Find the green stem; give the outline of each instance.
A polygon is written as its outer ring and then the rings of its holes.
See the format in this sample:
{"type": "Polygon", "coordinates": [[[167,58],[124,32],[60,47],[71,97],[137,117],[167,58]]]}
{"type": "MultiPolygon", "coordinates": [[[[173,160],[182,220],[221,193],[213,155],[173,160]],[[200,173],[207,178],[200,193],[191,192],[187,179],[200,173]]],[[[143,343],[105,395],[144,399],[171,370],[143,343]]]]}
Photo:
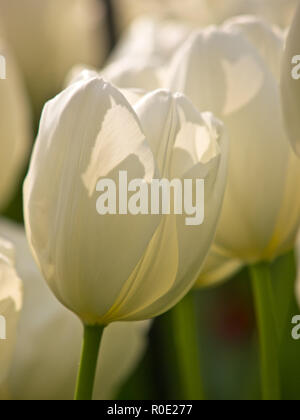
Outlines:
{"type": "Polygon", "coordinates": [[[100,326],[90,326],[84,325],[84,335],[81,359],[77,382],[75,397],[75,400],[80,401],[88,401],[92,400],[94,384],[96,375],[96,371],[101,340],[103,335],[104,327],[100,326]]]}
{"type": "Polygon", "coordinates": [[[204,400],[203,386],[201,380],[198,339],[197,334],[196,311],[194,298],[195,298],[194,294],[190,293],[171,311],[173,330],[173,336],[177,358],[181,389],[182,389],[182,399],[191,400],[204,400]]]}
{"type": "Polygon", "coordinates": [[[269,263],[261,263],[250,267],[256,310],[257,320],[260,338],[261,377],[263,400],[280,400],[280,385],[279,362],[279,343],[277,327],[275,315],[275,301],[271,276],[270,267],[269,263]]]}

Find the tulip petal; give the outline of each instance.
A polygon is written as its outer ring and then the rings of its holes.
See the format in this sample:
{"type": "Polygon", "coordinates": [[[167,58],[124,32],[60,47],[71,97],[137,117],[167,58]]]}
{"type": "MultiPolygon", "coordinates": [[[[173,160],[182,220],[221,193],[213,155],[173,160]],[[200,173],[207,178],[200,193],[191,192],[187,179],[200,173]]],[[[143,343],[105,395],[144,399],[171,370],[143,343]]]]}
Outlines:
{"type": "Polygon", "coordinates": [[[96,184],[100,177],[107,177],[118,182],[119,171],[128,169],[128,179],[140,178],[149,181],[156,172],[154,159],[139,125],[136,115],[124,97],[114,88],[97,77],[71,86],[47,105],[42,118],[40,131],[34,152],[31,168],[25,184],[25,212],[28,235],[33,247],[36,258],[51,288],[64,304],[70,308],[77,307],[80,315],[88,323],[101,322],[101,318],[114,302],[125,282],[140,260],[161,220],[158,216],[148,216],[114,215],[100,216],[96,210],[97,197],[96,184]],[[90,313],[98,315],[92,319],[88,318],[90,313]],[[54,176],[49,180],[50,172],[54,176]]]}
{"type": "Polygon", "coordinates": [[[222,125],[209,114],[201,115],[186,98],[178,94],[172,95],[166,91],[156,91],[144,97],[135,107],[148,140],[151,146],[161,174],[171,181],[173,176],[182,180],[187,179],[205,179],[206,194],[205,199],[205,210],[206,217],[203,226],[186,226],[186,215],[164,216],[162,224],[153,239],[140,265],[128,282],[112,310],[108,315],[108,319],[115,317],[132,320],[150,317],[153,313],[158,314],[177,303],[191,287],[199,274],[201,266],[199,262],[203,261],[213,240],[225,188],[227,167],[227,142],[223,132],[222,125]],[[178,157],[180,150],[183,155],[182,159],[178,157]],[[156,125],[150,124],[153,120],[157,121],[156,125]],[[153,282],[154,277],[158,282],[153,282]]]}
{"type": "Polygon", "coordinates": [[[238,31],[244,35],[247,39],[257,50],[268,65],[277,81],[280,79],[280,64],[282,59],[284,39],[284,31],[274,26],[272,26],[262,19],[251,15],[245,16],[241,16],[235,17],[225,23],[224,29],[231,31],[234,30],[238,31]]]}

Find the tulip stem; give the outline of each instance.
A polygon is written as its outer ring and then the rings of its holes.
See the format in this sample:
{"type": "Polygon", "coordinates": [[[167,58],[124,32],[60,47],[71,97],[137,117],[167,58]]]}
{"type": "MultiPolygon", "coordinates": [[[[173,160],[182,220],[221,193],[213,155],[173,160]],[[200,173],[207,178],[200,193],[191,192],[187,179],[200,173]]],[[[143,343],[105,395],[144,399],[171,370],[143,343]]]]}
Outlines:
{"type": "Polygon", "coordinates": [[[83,343],[80,366],[78,376],[75,396],[75,400],[80,401],[88,401],[92,400],[93,394],[93,390],[95,381],[97,364],[98,360],[99,352],[101,341],[103,335],[104,327],[98,326],[90,326],[84,325],[84,334],[83,343]]]}
{"type": "Polygon", "coordinates": [[[275,301],[271,276],[270,267],[269,263],[260,263],[250,267],[256,311],[257,321],[259,331],[260,343],[261,382],[263,400],[280,400],[280,385],[279,362],[279,344],[277,327],[275,315],[275,301]]]}
{"type": "Polygon", "coordinates": [[[203,387],[201,379],[201,375],[198,339],[196,317],[195,296],[192,291],[171,311],[173,328],[173,337],[177,359],[179,376],[182,395],[181,398],[187,400],[204,400],[204,396],[203,387]]]}

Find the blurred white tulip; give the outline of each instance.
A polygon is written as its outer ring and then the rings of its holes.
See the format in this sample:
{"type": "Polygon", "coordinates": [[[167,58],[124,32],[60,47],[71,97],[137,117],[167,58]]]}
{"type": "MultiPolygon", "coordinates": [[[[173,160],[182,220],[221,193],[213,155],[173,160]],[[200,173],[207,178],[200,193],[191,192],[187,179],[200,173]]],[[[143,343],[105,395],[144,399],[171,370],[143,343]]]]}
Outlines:
{"type": "Polygon", "coordinates": [[[183,5],[182,0],[112,0],[117,18],[117,22],[120,30],[124,29],[132,20],[144,14],[150,14],[157,17],[161,16],[171,18],[181,19],[202,26],[213,24],[220,24],[228,18],[242,14],[253,14],[264,18],[273,23],[286,27],[290,24],[298,0],[228,0],[224,1],[220,0],[185,0],[183,5]]]}
{"type": "Polygon", "coordinates": [[[160,75],[157,69],[157,66],[142,62],[136,62],[135,60],[125,59],[114,62],[106,67],[101,71],[101,75],[107,80],[111,83],[120,88],[128,89],[132,88],[137,89],[144,89],[145,91],[149,91],[158,89],[161,85],[160,75]]]}
{"type": "Polygon", "coordinates": [[[227,161],[227,144],[222,125],[209,114],[200,114],[183,95],[176,94],[172,95],[166,91],[156,91],[145,96],[133,108],[118,90],[100,78],[94,77],[73,84],[45,106],[38,137],[24,188],[25,215],[28,238],[33,252],[47,282],[58,299],[81,318],[87,324],[102,324],[122,320],[141,320],[156,316],[172,307],[190,290],[199,273],[214,236],[225,189],[227,161]],[[191,227],[185,225],[185,215],[114,215],[100,216],[96,210],[98,194],[95,188],[100,178],[107,177],[117,181],[120,170],[127,171],[129,180],[141,179],[149,186],[158,173],[164,179],[205,179],[205,220],[203,225],[191,227]]]}
{"type": "Polygon", "coordinates": [[[278,75],[281,62],[281,54],[283,50],[284,36],[259,19],[252,17],[241,17],[229,22],[222,27],[211,27],[195,33],[180,50],[174,59],[165,85],[173,90],[182,92],[188,96],[200,111],[210,110],[225,123],[231,141],[229,165],[229,175],[224,204],[215,242],[212,251],[217,255],[250,264],[263,260],[270,260],[290,250],[294,247],[300,220],[300,165],[289,145],[281,113],[278,75]]]}
{"type": "Polygon", "coordinates": [[[286,44],[285,52],[282,63],[282,72],[281,85],[283,108],[287,131],[292,144],[296,152],[300,157],[300,4],[292,26],[290,30],[286,44]]]}
{"type": "Polygon", "coordinates": [[[271,23],[275,23],[283,28],[287,28],[291,23],[299,2],[299,0],[255,0],[257,5],[258,14],[267,20],[271,23]]]}
{"type": "Polygon", "coordinates": [[[60,90],[67,72],[75,65],[82,62],[88,64],[98,66],[103,62],[108,48],[106,34],[105,16],[101,7],[101,3],[96,0],[28,0],[24,1],[16,0],[0,0],[0,31],[8,41],[13,49],[26,78],[27,84],[37,109],[48,99],[60,90]]]}
{"type": "Polygon", "coordinates": [[[145,16],[135,20],[127,29],[122,36],[110,58],[109,62],[115,62],[120,60],[138,63],[144,63],[156,65],[165,63],[172,55],[175,51],[188,37],[193,30],[193,26],[170,20],[157,18],[149,16],[145,16]]]}
{"type": "Polygon", "coordinates": [[[22,283],[16,272],[14,265],[14,250],[12,244],[0,237],[0,320],[0,388],[5,384],[11,365],[15,343],[19,316],[22,306],[22,283]]]}
{"type": "Polygon", "coordinates": [[[251,14],[263,18],[269,22],[280,26],[284,28],[290,24],[294,12],[297,6],[298,0],[227,0],[223,2],[219,0],[202,0],[201,4],[206,4],[211,21],[206,23],[214,23],[221,24],[228,18],[243,14],[251,14]]]}
{"type": "MultiPolygon", "coordinates": [[[[77,368],[80,356],[80,345],[82,337],[82,329],[76,317],[57,302],[47,287],[31,255],[23,228],[0,218],[0,232],[14,243],[16,250],[16,261],[17,269],[24,279],[24,307],[21,313],[20,322],[11,371],[8,382],[8,393],[12,399],[21,400],[58,400],[72,399],[75,386],[77,368]]],[[[147,335],[150,325],[149,321],[133,323],[116,323],[109,326],[105,331],[101,350],[95,390],[95,399],[113,399],[120,386],[134,369],[143,355],[147,342],[147,335]]],[[[0,297],[2,291],[0,287],[0,297]]]]}
{"type": "Polygon", "coordinates": [[[260,55],[268,66],[276,80],[279,80],[281,71],[280,65],[283,53],[283,42],[284,32],[277,26],[271,25],[264,20],[250,15],[243,15],[241,16],[235,17],[225,22],[225,27],[232,31],[238,31],[242,35],[246,36],[247,40],[250,42],[260,55]]]}
{"type": "Polygon", "coordinates": [[[3,210],[10,200],[19,181],[27,161],[31,144],[30,109],[28,103],[24,86],[23,87],[22,79],[10,50],[4,42],[0,39],[0,56],[2,57],[1,66],[4,71],[4,76],[7,78],[0,79],[0,211],[3,210]]]}
{"type": "Polygon", "coordinates": [[[158,89],[161,85],[161,77],[164,73],[164,68],[160,66],[166,65],[176,50],[186,40],[193,30],[192,26],[186,25],[176,22],[148,17],[144,17],[134,21],[121,38],[109,60],[105,67],[101,70],[101,74],[109,81],[120,88],[127,88],[144,89],[148,91],[158,89]]]}

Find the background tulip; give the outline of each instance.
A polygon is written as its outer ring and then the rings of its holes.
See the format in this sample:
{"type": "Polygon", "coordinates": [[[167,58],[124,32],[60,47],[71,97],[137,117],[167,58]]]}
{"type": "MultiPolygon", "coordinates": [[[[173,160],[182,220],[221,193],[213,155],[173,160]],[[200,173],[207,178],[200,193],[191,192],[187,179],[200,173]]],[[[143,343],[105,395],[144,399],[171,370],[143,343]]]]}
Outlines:
{"type": "Polygon", "coordinates": [[[186,0],[183,8],[181,0],[166,0],[163,2],[159,0],[143,0],[139,1],[133,0],[112,0],[117,17],[117,22],[120,29],[126,27],[131,20],[143,14],[147,14],[184,19],[197,25],[204,26],[211,24],[221,24],[225,19],[242,14],[251,14],[263,17],[272,23],[287,27],[291,21],[293,13],[297,5],[297,0],[227,0],[223,2],[219,0],[186,0]]]}
{"type": "Polygon", "coordinates": [[[300,209],[299,189],[300,167],[296,158],[289,145],[283,122],[280,103],[279,80],[280,57],[283,50],[283,36],[261,20],[251,17],[235,18],[221,28],[211,27],[197,33],[185,44],[174,59],[169,76],[170,88],[183,92],[192,99],[199,110],[210,109],[223,120],[228,130],[231,142],[228,180],[222,212],[217,232],[214,248],[218,255],[235,260],[240,260],[249,266],[251,277],[260,339],[261,381],[262,395],[264,400],[277,400],[281,398],[277,321],[274,303],[274,294],[270,262],[292,250],[295,245],[299,225],[300,209]]]}
{"type": "Polygon", "coordinates": [[[232,277],[243,267],[243,263],[240,260],[227,258],[215,252],[213,246],[206,260],[202,270],[195,287],[200,288],[215,285],[232,277]]]}
{"type": "Polygon", "coordinates": [[[4,209],[12,195],[19,181],[27,161],[30,144],[30,115],[27,98],[23,84],[22,79],[10,50],[4,42],[0,39],[0,55],[5,58],[6,66],[6,80],[0,80],[0,210],[4,209]]]}
{"type": "Polygon", "coordinates": [[[15,270],[13,261],[14,257],[14,251],[12,245],[4,239],[0,239],[0,316],[5,318],[1,318],[0,329],[0,386],[2,386],[6,380],[11,364],[15,341],[19,315],[22,305],[22,283],[15,270]]]}
{"type": "Polygon", "coordinates": [[[187,38],[193,29],[193,26],[183,22],[148,16],[143,16],[135,20],[131,24],[122,35],[119,42],[110,57],[108,62],[113,62],[121,60],[138,63],[145,62],[149,65],[158,64],[164,64],[172,55],[175,51],[187,38]]]}
{"type": "Polygon", "coordinates": [[[256,0],[256,3],[261,16],[266,19],[271,23],[275,23],[283,28],[287,28],[291,23],[296,9],[298,4],[298,0],[256,0]]]}
{"type": "Polygon", "coordinates": [[[157,89],[161,86],[161,77],[164,71],[163,67],[157,71],[157,67],[166,65],[176,50],[188,37],[192,31],[192,26],[171,20],[157,19],[149,17],[142,17],[134,21],[123,35],[110,57],[106,66],[101,70],[101,74],[114,85],[123,88],[145,89],[149,91],[157,89]]]}
{"type": "Polygon", "coordinates": [[[24,191],[27,234],[36,259],[49,285],[60,301],[81,317],[86,324],[104,324],[122,319],[139,320],[155,316],[171,307],[192,287],[212,241],[222,201],[226,178],[226,146],[221,125],[209,115],[200,115],[183,96],[160,91],[150,94],[132,108],[122,95],[114,88],[100,79],[96,78],[73,84],[60,95],[47,104],[43,114],[40,129],[24,191]],[[118,169],[127,169],[129,179],[143,178],[149,183],[158,172],[163,177],[206,178],[206,220],[204,225],[189,229],[184,225],[185,216],[114,216],[100,217],[96,210],[97,194],[95,188],[100,177],[118,177],[118,169]],[[199,150],[195,155],[194,142],[199,141],[199,150]],[[165,152],[169,157],[166,162],[163,158],[165,152]],[[130,231],[130,248],[127,240],[130,231]]]}
{"type": "Polygon", "coordinates": [[[299,120],[300,100],[300,70],[299,66],[300,58],[300,42],[299,38],[300,34],[300,6],[299,6],[292,26],[290,30],[286,44],[285,52],[282,63],[283,64],[282,69],[281,88],[282,92],[283,108],[286,125],[286,129],[293,146],[298,155],[300,155],[300,124],[299,120]]]}
{"type": "Polygon", "coordinates": [[[294,12],[297,5],[297,0],[230,0],[225,2],[221,5],[218,0],[207,0],[208,8],[210,12],[212,21],[206,23],[221,23],[226,19],[243,14],[251,14],[263,18],[269,22],[280,26],[284,28],[290,24],[294,12]]]}
{"type": "Polygon", "coordinates": [[[108,45],[104,12],[100,2],[96,0],[28,0],[20,2],[19,0],[0,0],[0,31],[9,42],[25,75],[27,84],[37,112],[44,103],[61,89],[66,73],[75,65],[82,62],[91,65],[100,65],[107,54],[108,45]]]}
{"type": "MultiPolygon", "coordinates": [[[[16,249],[16,266],[24,281],[24,305],[21,313],[12,366],[7,385],[8,395],[15,400],[29,400],[33,399],[44,400],[63,400],[72,398],[75,383],[81,337],[81,328],[75,316],[65,309],[50,293],[31,255],[23,228],[0,218],[0,230],[3,235],[11,240],[16,249]]],[[[122,383],[138,363],[144,352],[147,342],[147,333],[150,325],[149,321],[133,323],[115,323],[107,328],[104,335],[97,378],[95,395],[96,399],[110,399],[115,397],[118,389],[122,383]],[[105,387],[101,387],[101,383],[105,383],[105,387]]]]}
{"type": "Polygon", "coordinates": [[[148,63],[138,62],[125,59],[113,63],[110,65],[104,68],[101,72],[102,75],[113,84],[121,88],[130,89],[144,89],[145,91],[149,91],[154,90],[159,88],[161,84],[159,75],[156,71],[157,67],[148,63]]]}
{"type": "Polygon", "coordinates": [[[288,143],[282,120],[279,92],[279,83],[275,63],[280,67],[280,60],[284,37],[261,20],[250,18],[238,18],[219,28],[212,27],[194,34],[178,53],[172,64],[169,77],[169,87],[174,90],[184,92],[201,111],[209,109],[225,122],[231,141],[228,182],[223,209],[215,243],[216,252],[221,256],[240,260],[249,264],[263,260],[271,260],[293,248],[299,224],[300,204],[298,191],[299,187],[300,167],[288,143]]]}

